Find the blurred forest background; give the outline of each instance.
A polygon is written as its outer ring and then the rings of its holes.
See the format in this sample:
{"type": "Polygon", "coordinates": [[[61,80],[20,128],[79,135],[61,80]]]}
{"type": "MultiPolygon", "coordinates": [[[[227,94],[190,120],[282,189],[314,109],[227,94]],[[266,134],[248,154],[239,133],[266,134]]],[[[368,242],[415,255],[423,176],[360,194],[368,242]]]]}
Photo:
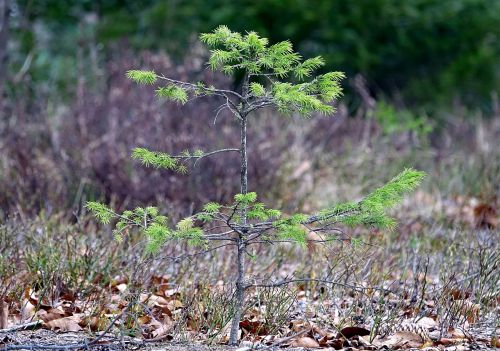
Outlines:
{"type": "Polygon", "coordinates": [[[121,207],[157,202],[179,216],[189,215],[201,202],[227,200],[238,191],[238,156],[204,160],[186,176],[142,168],[129,160],[130,150],[138,145],[175,154],[187,148],[213,149],[219,146],[231,147],[238,144],[239,134],[226,115],[214,128],[213,119],[217,102],[206,98],[182,107],[157,100],[151,90],[136,87],[124,77],[128,69],[149,69],[185,80],[200,80],[222,87],[237,87],[240,78],[216,75],[203,65],[208,54],[196,37],[224,23],[237,32],[253,30],[274,42],[289,39],[304,57],[323,55],[328,69],[346,71],[345,94],[334,117],[318,117],[308,121],[277,116],[272,110],[261,114],[250,131],[250,187],[268,201],[287,210],[307,210],[332,201],[351,199],[396,174],[403,166],[413,166],[431,173],[425,189],[439,191],[442,196],[469,196],[494,204],[498,195],[500,108],[500,0],[382,0],[360,1],[326,0],[261,0],[257,1],[185,0],[0,0],[0,219],[15,213],[23,215],[61,212],[79,214],[85,201],[99,198],[121,207]]]}

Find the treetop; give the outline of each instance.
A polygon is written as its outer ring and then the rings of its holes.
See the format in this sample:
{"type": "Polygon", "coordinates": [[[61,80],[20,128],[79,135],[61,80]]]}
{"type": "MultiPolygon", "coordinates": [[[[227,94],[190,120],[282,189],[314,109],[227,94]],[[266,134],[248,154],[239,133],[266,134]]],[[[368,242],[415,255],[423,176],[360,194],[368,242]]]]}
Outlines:
{"type": "Polygon", "coordinates": [[[263,38],[254,32],[248,32],[244,34],[233,32],[226,26],[220,26],[212,32],[200,34],[200,40],[210,48],[210,54],[207,64],[210,69],[220,71],[225,74],[232,74],[237,71],[243,71],[245,76],[241,92],[218,89],[214,87],[208,87],[202,82],[192,83],[179,81],[159,75],[151,70],[129,70],[126,77],[140,84],[150,85],[155,83],[159,80],[166,80],[168,85],[156,89],[157,96],[184,104],[189,100],[189,92],[195,97],[210,95],[216,95],[224,97],[234,115],[240,118],[257,109],[273,105],[280,113],[289,114],[296,112],[303,116],[309,116],[315,112],[327,115],[336,112],[331,102],[342,95],[341,80],[346,76],[341,72],[329,72],[312,77],[313,73],[318,69],[324,66],[325,63],[321,55],[304,60],[301,55],[293,50],[292,44],[287,40],[270,45],[267,38],[263,38]],[[243,109],[238,108],[240,101],[247,106],[243,109]],[[238,103],[230,99],[239,98],[238,103]]]}

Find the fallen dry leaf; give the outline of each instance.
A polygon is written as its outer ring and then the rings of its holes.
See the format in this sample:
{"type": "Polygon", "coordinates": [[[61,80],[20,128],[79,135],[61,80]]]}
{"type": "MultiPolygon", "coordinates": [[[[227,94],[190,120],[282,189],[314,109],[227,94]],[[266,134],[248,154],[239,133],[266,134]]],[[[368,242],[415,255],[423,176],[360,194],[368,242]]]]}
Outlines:
{"type": "Polygon", "coordinates": [[[308,329],[310,328],[308,323],[306,321],[302,320],[293,320],[291,321],[292,327],[292,331],[296,332],[300,332],[304,330],[304,329],[308,329]]]}
{"type": "Polygon", "coordinates": [[[168,289],[164,291],[163,295],[168,298],[171,297],[178,295],[179,295],[179,292],[178,288],[174,288],[176,289],[168,289]]]}
{"type": "Polygon", "coordinates": [[[258,335],[262,336],[268,334],[268,332],[264,327],[263,323],[258,321],[257,321],[244,320],[240,322],[240,328],[244,329],[246,332],[254,335],[258,335]]]}
{"type": "Polygon", "coordinates": [[[452,345],[456,343],[457,341],[457,340],[449,338],[441,338],[437,343],[441,345],[447,346],[448,345],[452,345]]]}
{"type": "Polygon", "coordinates": [[[63,301],[67,301],[72,302],[76,301],[76,298],[73,292],[68,291],[61,295],[60,299],[63,301]]]}
{"type": "Polygon", "coordinates": [[[116,287],[116,288],[118,291],[123,293],[127,288],[127,284],[123,283],[122,284],[118,284],[116,287]]]}
{"type": "Polygon", "coordinates": [[[101,331],[106,330],[107,326],[108,328],[108,323],[109,319],[104,316],[96,316],[92,317],[87,317],[83,318],[81,322],[78,324],[82,327],[85,327],[90,328],[91,331],[101,331]]]}
{"type": "Polygon", "coordinates": [[[335,349],[335,350],[339,350],[343,348],[344,344],[344,340],[340,339],[332,339],[334,340],[329,340],[327,343],[327,345],[335,349]]]}
{"type": "Polygon", "coordinates": [[[21,309],[21,320],[24,321],[32,319],[35,315],[36,311],[36,307],[27,299],[26,298],[23,302],[21,309]]]}
{"type": "Polygon", "coordinates": [[[151,296],[143,301],[143,302],[147,300],[147,303],[149,307],[152,307],[156,305],[156,304],[160,305],[164,305],[167,306],[169,302],[168,300],[161,296],[155,295],[151,295],[151,296]]]}
{"type": "Polygon", "coordinates": [[[172,311],[183,307],[183,303],[181,301],[177,300],[172,300],[167,303],[168,308],[172,311]]]}
{"type": "Polygon", "coordinates": [[[151,322],[152,318],[150,316],[146,315],[142,316],[137,318],[137,319],[140,325],[145,325],[151,322]]]}
{"type": "Polygon", "coordinates": [[[45,323],[47,323],[51,321],[60,319],[64,317],[64,315],[52,313],[42,313],[45,311],[41,310],[37,313],[37,316],[45,323]]]}
{"type": "Polygon", "coordinates": [[[156,339],[167,335],[170,330],[172,329],[172,325],[162,325],[151,333],[154,339],[156,339]]]}
{"type": "Polygon", "coordinates": [[[424,342],[420,336],[414,333],[405,331],[401,331],[387,337],[385,338],[380,338],[378,337],[373,340],[372,344],[378,347],[388,347],[389,349],[402,348],[419,348],[423,346],[424,342]]]}
{"type": "Polygon", "coordinates": [[[152,318],[150,322],[147,326],[150,331],[146,334],[153,339],[162,339],[167,336],[168,336],[168,333],[172,330],[173,324],[173,320],[167,316],[162,322],[152,318]]]}
{"type": "Polygon", "coordinates": [[[432,318],[428,317],[422,317],[424,318],[419,319],[416,324],[421,326],[424,328],[430,329],[435,327],[438,325],[436,321],[432,318]]]}
{"type": "Polygon", "coordinates": [[[462,339],[466,338],[466,336],[464,332],[460,330],[456,329],[452,329],[450,332],[452,338],[457,339],[462,339]]]}
{"type": "Polygon", "coordinates": [[[160,276],[155,275],[151,278],[151,282],[155,289],[155,293],[158,295],[164,295],[165,291],[169,289],[169,280],[168,276],[164,275],[160,276]]]}
{"type": "Polygon", "coordinates": [[[496,336],[494,336],[493,338],[492,336],[491,343],[491,347],[500,348],[500,338],[496,336]]]}
{"type": "Polygon", "coordinates": [[[81,331],[82,329],[79,324],[81,320],[80,316],[72,315],[74,316],[65,317],[48,321],[49,322],[44,322],[43,326],[51,330],[55,330],[63,332],[68,331],[74,332],[81,331]]]}
{"type": "Polygon", "coordinates": [[[355,336],[361,336],[370,335],[370,331],[364,328],[360,327],[345,327],[338,333],[337,338],[339,338],[343,337],[347,339],[349,339],[355,336]]]}
{"type": "Polygon", "coordinates": [[[485,203],[476,205],[473,209],[474,219],[474,223],[477,228],[482,228],[495,229],[497,226],[497,219],[498,221],[497,211],[494,205],[485,203]]]}
{"type": "Polygon", "coordinates": [[[294,347],[313,348],[319,348],[320,346],[318,342],[314,339],[310,337],[302,337],[294,341],[290,344],[290,347],[294,347]]]}
{"type": "Polygon", "coordinates": [[[161,316],[165,315],[172,319],[173,315],[171,311],[168,306],[156,304],[151,308],[151,310],[154,317],[161,319],[164,318],[161,316]]]}
{"type": "Polygon", "coordinates": [[[470,297],[471,293],[470,291],[458,289],[454,288],[455,289],[446,289],[445,292],[449,294],[453,299],[454,300],[461,300],[466,299],[470,297]]]}

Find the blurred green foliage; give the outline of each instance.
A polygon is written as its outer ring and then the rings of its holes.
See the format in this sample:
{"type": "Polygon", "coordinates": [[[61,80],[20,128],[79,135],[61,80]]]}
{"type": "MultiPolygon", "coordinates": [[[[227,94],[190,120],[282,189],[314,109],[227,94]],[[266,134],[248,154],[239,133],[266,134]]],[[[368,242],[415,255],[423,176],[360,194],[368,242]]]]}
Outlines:
{"type": "Polygon", "coordinates": [[[424,114],[419,114],[407,109],[396,109],[393,104],[391,104],[383,100],[377,102],[374,116],[382,130],[385,134],[390,135],[403,132],[413,132],[421,137],[425,137],[433,131],[433,122],[424,114]]]}
{"type": "MultiPolygon", "coordinates": [[[[39,67],[41,72],[63,72],[66,79],[75,73],[69,69],[79,39],[91,32],[96,42],[102,44],[102,51],[112,50],[109,44],[125,37],[137,49],[163,49],[177,58],[183,54],[200,32],[210,31],[220,24],[225,24],[235,31],[254,30],[274,42],[291,39],[297,50],[310,57],[321,54],[329,65],[324,69],[345,71],[349,77],[361,72],[366,78],[373,92],[392,100],[396,96],[410,108],[416,106],[432,111],[453,101],[458,101],[468,106],[487,110],[490,106],[491,92],[500,90],[500,0],[377,0],[363,1],[327,0],[238,0],[102,0],[98,1],[84,0],[17,0],[13,14],[16,35],[21,52],[28,52],[45,37],[48,41],[45,51],[36,54],[34,68],[39,67]]],[[[57,84],[65,87],[64,80],[57,78],[57,84]]],[[[43,74],[39,79],[48,78],[43,74]]]]}

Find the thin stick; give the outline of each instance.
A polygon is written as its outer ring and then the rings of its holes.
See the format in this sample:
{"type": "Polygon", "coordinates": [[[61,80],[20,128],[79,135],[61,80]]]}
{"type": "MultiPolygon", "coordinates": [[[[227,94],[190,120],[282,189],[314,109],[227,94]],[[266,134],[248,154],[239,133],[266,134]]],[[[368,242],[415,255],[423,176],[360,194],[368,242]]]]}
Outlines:
{"type": "Polygon", "coordinates": [[[40,321],[33,321],[35,322],[31,322],[23,324],[13,326],[9,328],[1,329],[0,328],[0,333],[6,333],[14,331],[27,329],[36,327],[42,324],[42,322],[40,321]]]}

